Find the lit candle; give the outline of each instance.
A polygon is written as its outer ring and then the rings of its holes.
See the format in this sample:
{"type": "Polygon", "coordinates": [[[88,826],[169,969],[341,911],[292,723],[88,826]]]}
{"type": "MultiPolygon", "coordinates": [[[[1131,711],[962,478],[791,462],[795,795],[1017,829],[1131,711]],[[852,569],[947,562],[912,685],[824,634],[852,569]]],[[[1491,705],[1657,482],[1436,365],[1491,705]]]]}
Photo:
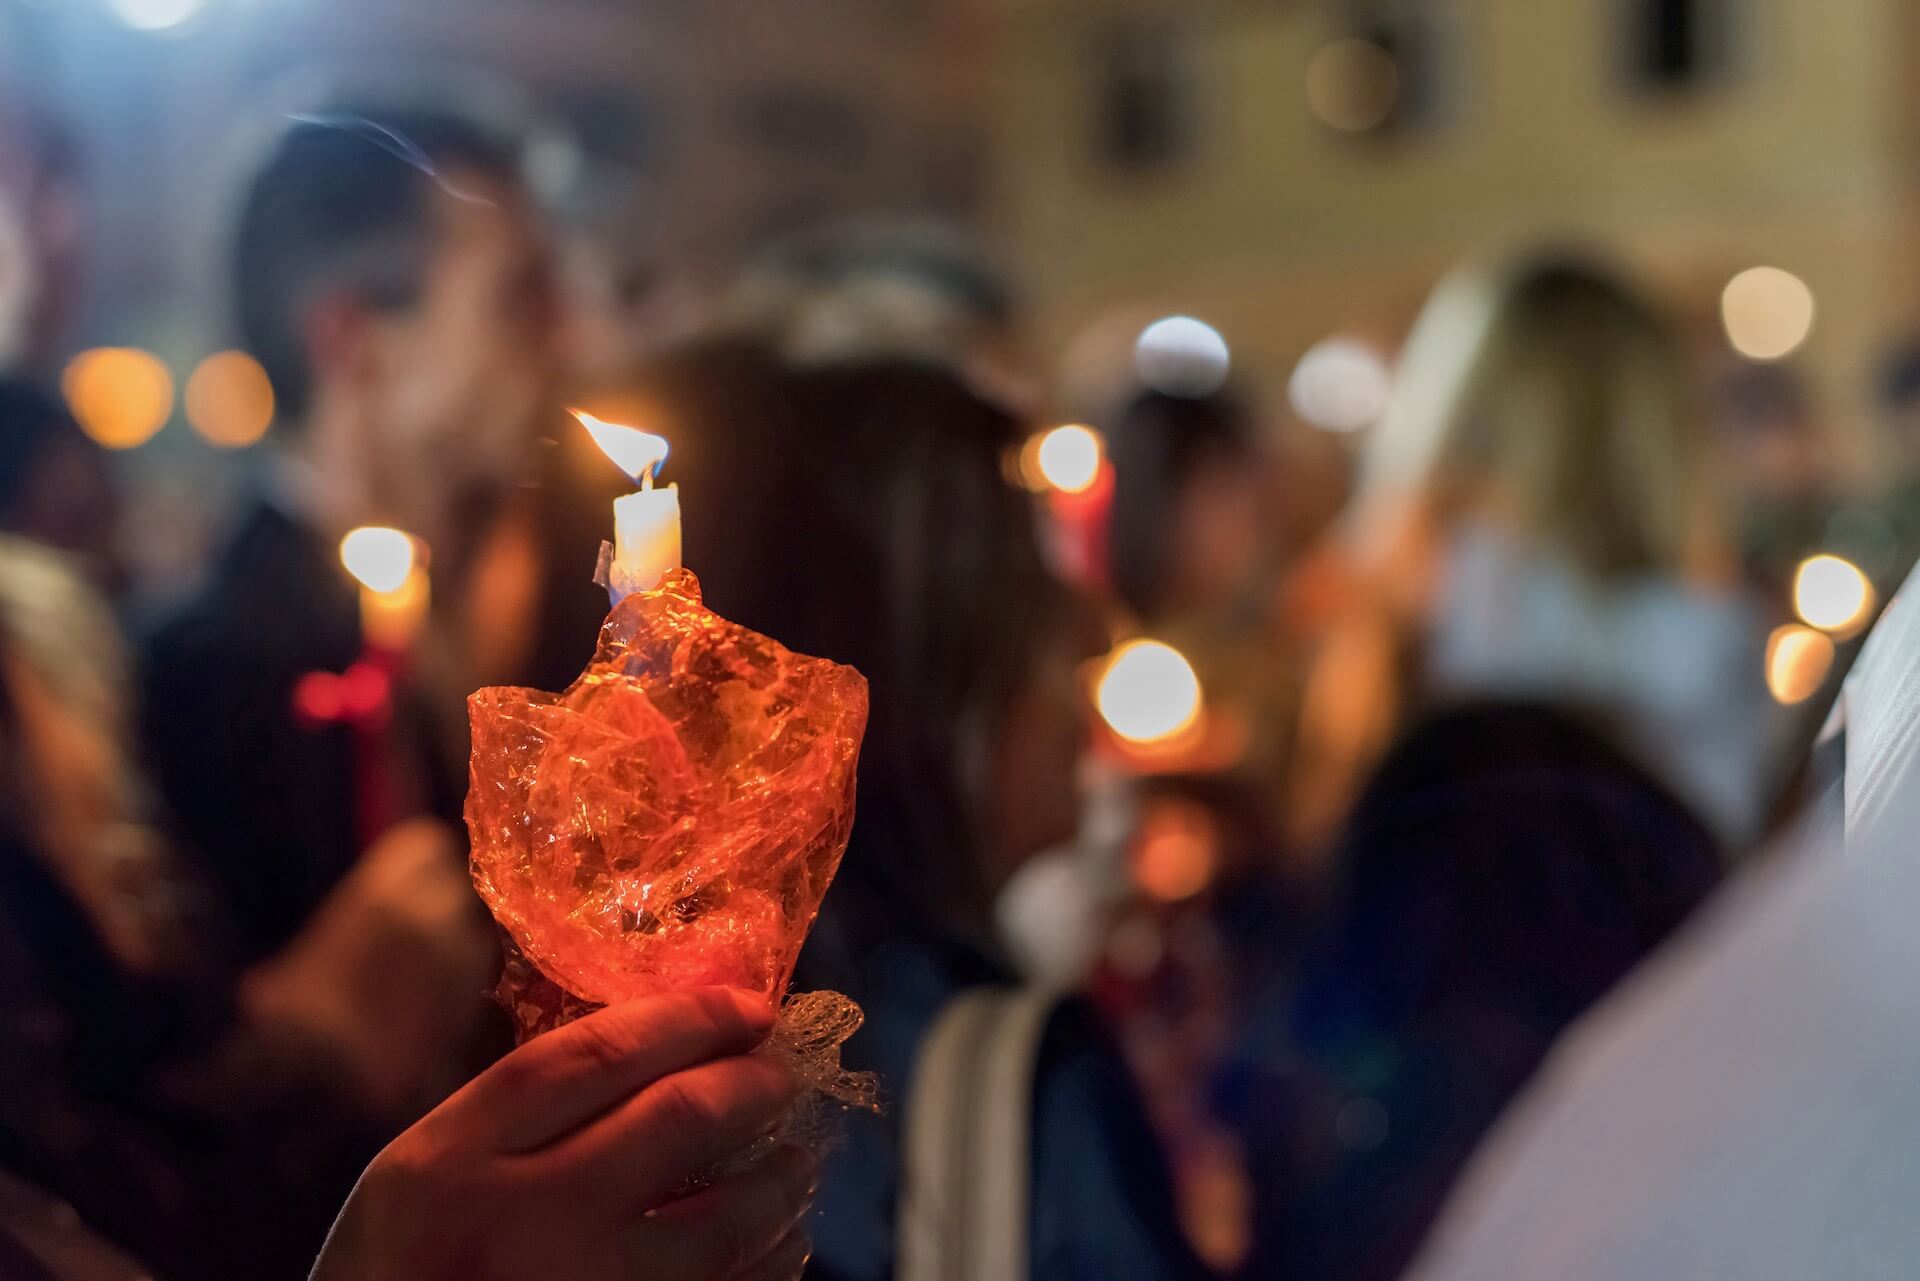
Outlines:
{"type": "Polygon", "coordinates": [[[407,650],[425,623],[431,599],[427,572],[419,562],[415,540],[403,531],[386,527],[359,527],[349,532],[340,543],[341,563],[360,585],[360,611],[363,637],[369,651],[399,655],[407,650]]]}
{"type": "Polygon", "coordinates": [[[612,558],[608,570],[609,593],[616,604],[629,593],[653,589],[667,572],[680,567],[682,549],[680,511],[676,486],[655,488],[653,476],[668,454],[668,442],[661,436],[603,421],[578,410],[572,411],[607,456],[641,486],[640,491],[618,498],[614,504],[615,533],[612,558]]]}

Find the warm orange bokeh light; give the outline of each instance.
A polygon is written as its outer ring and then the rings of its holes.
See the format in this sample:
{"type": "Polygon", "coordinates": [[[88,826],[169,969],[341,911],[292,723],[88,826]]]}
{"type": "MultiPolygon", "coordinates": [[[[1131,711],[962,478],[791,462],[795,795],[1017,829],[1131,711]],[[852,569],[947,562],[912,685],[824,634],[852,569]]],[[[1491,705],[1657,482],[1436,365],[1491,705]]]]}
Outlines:
{"type": "Polygon", "coordinates": [[[1131,864],[1136,883],[1149,896],[1163,903],[1176,903],[1199,895],[1212,882],[1218,866],[1219,829],[1210,811],[1195,802],[1165,796],[1150,803],[1143,814],[1132,852],[1131,864]]]}
{"type": "Polygon", "coordinates": [[[1832,641],[1824,632],[1796,624],[1787,624],[1775,630],[1769,638],[1766,659],[1766,676],[1769,689],[1775,699],[1783,705],[1798,704],[1813,696],[1823,685],[1833,665],[1836,650],[1832,641]]]}
{"type": "Polygon", "coordinates": [[[258,361],[244,351],[227,350],[206,357],[192,373],[185,386],[184,407],[189,424],[207,442],[219,448],[242,448],[258,442],[271,426],[276,405],[270,380],[258,361]]]}
{"type": "Polygon", "coordinates": [[[123,450],[141,446],[163,427],[172,413],[174,395],[173,380],[164,363],[147,351],[131,348],[96,348],[76,354],[63,371],[61,388],[70,410],[86,435],[105,448],[123,450]]]}

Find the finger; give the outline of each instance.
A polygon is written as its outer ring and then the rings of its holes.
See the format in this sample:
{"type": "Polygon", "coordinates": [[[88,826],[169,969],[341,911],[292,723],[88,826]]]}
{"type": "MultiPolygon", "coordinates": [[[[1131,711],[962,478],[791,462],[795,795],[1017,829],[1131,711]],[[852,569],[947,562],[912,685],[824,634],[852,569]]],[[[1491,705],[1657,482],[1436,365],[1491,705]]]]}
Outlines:
{"type": "Polygon", "coordinates": [[[802,1230],[795,1229],[763,1259],[735,1275],[730,1281],[800,1281],[812,1254],[812,1242],[802,1230]]]}
{"type": "Polygon", "coordinates": [[[637,1240],[647,1262],[664,1274],[728,1278],[766,1262],[788,1241],[810,1204],[818,1169],[811,1155],[795,1148],[780,1149],[752,1170],[656,1210],[644,1220],[637,1240]]]}
{"type": "Polygon", "coordinates": [[[467,1126],[469,1137],[498,1152],[521,1153],[545,1146],[619,1105],[663,1077],[717,1059],[743,1054],[759,1044],[771,1028],[773,1013],[764,998],[726,988],[704,988],[659,995],[603,1009],[524,1044],[477,1077],[444,1105],[442,1123],[467,1126]]]}
{"type": "Polygon", "coordinates": [[[666,1202],[689,1183],[774,1130],[789,1110],[800,1088],[788,1069],[758,1056],[742,1056],[703,1065],[661,1079],[624,1104],[565,1140],[533,1156],[539,1173],[568,1195],[609,1204],[608,1209],[650,1210],[666,1202]]]}

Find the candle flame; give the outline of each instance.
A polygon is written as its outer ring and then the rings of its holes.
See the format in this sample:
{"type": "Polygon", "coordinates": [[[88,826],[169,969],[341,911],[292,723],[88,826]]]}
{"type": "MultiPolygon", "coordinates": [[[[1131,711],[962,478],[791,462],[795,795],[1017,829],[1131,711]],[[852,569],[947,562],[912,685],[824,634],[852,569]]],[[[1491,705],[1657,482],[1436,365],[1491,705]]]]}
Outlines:
{"type": "Polygon", "coordinates": [[[664,437],[627,426],[606,422],[586,412],[576,409],[571,411],[610,460],[637,482],[649,482],[664,462],[669,452],[669,443],[664,437]]]}
{"type": "Polygon", "coordinates": [[[343,565],[354,578],[371,591],[384,594],[396,593],[405,586],[414,569],[416,554],[414,539],[403,531],[387,527],[359,527],[349,532],[340,543],[340,554],[343,565]]]}
{"type": "Polygon", "coordinates": [[[1198,725],[1205,702],[1200,681],[1187,659],[1174,647],[1152,639],[1135,639],[1122,644],[1108,658],[1095,688],[1095,703],[1101,717],[1120,739],[1137,746],[1163,745],[1180,738],[1198,725]]]}
{"type": "Polygon", "coordinates": [[[1803,560],[1796,573],[1793,588],[1796,611],[1808,625],[1830,632],[1849,634],[1867,619],[1875,603],[1872,583],[1859,568],[1843,557],[1822,553],[1803,560]]]}

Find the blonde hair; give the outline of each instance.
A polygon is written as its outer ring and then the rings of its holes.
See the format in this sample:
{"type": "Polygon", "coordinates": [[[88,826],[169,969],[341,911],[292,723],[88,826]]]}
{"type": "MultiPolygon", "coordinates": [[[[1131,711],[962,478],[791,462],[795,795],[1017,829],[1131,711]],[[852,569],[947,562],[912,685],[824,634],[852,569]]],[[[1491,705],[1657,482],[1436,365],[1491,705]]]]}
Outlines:
{"type": "Polygon", "coordinates": [[[1365,530],[1411,511],[1443,528],[1467,513],[1504,522],[1509,532],[1595,578],[1638,572],[1684,573],[1694,568],[1702,517],[1696,417],[1680,342],[1651,307],[1604,271],[1572,255],[1534,256],[1501,269],[1458,272],[1438,288],[1409,340],[1393,405],[1369,446],[1357,506],[1365,530]]]}
{"type": "Polygon", "coordinates": [[[1294,838],[1311,846],[1331,832],[1408,711],[1421,634],[1449,532],[1464,519],[1488,521],[1519,542],[1595,582],[1639,574],[1714,578],[1727,565],[1699,463],[1698,429],[1681,344],[1650,306],[1598,268],[1571,254],[1534,255],[1495,269],[1462,269],[1443,282],[1422,312],[1403,355],[1393,404],[1368,446],[1351,515],[1352,598],[1325,638],[1306,683],[1290,796],[1294,838]]]}
{"type": "Polygon", "coordinates": [[[31,542],[0,534],[0,699],[11,722],[0,729],[0,800],[28,819],[26,834],[48,869],[81,906],[97,932],[123,965],[142,974],[168,969],[188,961],[187,917],[190,893],[179,869],[153,830],[145,784],[129,755],[131,728],[128,665],[113,613],[65,557],[31,542]]]}

